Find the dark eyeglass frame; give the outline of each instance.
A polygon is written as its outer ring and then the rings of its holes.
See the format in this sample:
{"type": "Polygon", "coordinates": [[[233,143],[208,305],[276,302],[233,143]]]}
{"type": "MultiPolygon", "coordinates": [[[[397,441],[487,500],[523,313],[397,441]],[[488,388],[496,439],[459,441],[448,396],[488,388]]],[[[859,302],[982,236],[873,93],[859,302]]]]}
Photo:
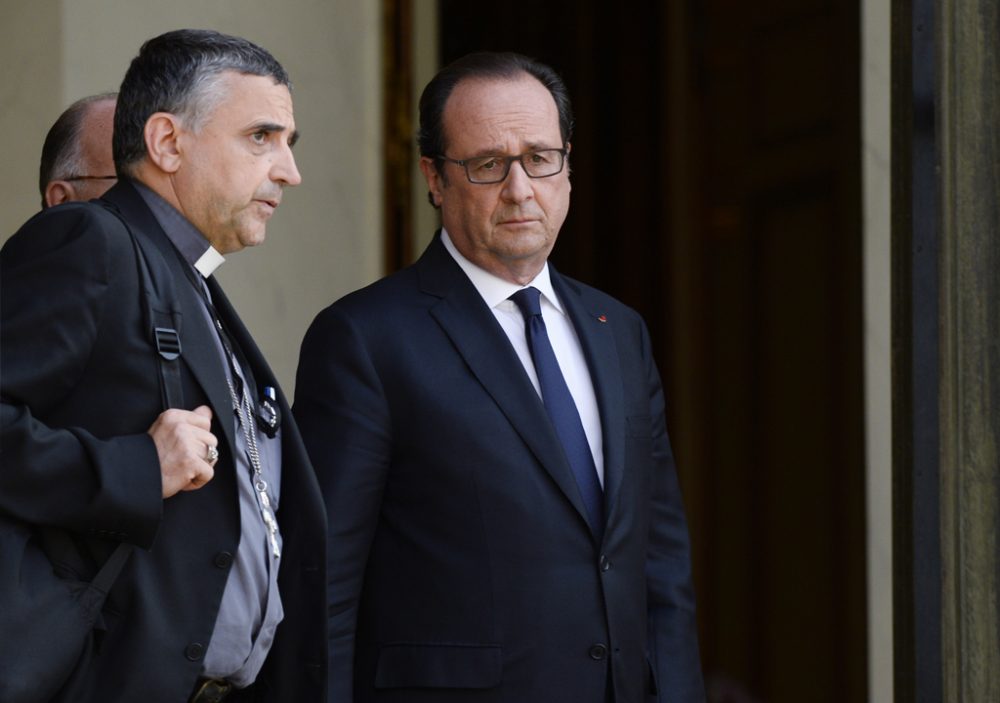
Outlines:
{"type": "Polygon", "coordinates": [[[73,181],[78,180],[117,180],[119,176],[115,175],[105,176],[83,175],[54,179],[53,180],[73,181]]]}
{"type": "Polygon", "coordinates": [[[515,161],[519,161],[526,175],[534,179],[546,178],[557,175],[562,172],[565,167],[566,158],[569,152],[567,147],[555,148],[536,149],[516,155],[510,156],[488,155],[472,157],[465,159],[454,159],[441,155],[436,158],[462,166],[470,183],[487,185],[504,182],[509,174],[511,165],[515,161]],[[525,157],[546,152],[555,152],[560,154],[560,162],[558,170],[548,174],[536,176],[529,173],[524,161],[525,157]],[[470,171],[468,163],[483,159],[490,159],[499,161],[503,163],[503,169],[498,177],[492,180],[474,180],[470,171]]]}

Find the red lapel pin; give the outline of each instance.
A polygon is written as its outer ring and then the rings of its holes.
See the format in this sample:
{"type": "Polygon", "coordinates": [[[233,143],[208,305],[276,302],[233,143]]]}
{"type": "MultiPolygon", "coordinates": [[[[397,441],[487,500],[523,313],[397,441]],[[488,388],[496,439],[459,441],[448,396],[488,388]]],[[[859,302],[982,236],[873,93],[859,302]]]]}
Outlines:
{"type": "Polygon", "coordinates": [[[607,319],[605,315],[601,314],[597,318],[600,322],[605,323],[607,322],[607,319]]]}

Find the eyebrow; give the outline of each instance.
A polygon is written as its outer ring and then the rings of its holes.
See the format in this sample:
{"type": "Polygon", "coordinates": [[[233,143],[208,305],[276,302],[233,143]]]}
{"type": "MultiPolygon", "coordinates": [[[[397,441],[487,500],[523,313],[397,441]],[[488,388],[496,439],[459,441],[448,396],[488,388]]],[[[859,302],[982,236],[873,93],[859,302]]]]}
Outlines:
{"type": "Polygon", "coordinates": [[[557,146],[552,146],[545,142],[530,142],[526,144],[527,148],[527,151],[537,151],[551,149],[558,149],[563,147],[561,143],[557,146]]]}
{"type": "MultiPolygon", "coordinates": [[[[483,150],[467,158],[481,158],[491,156],[500,156],[504,155],[505,151],[502,147],[495,145],[487,149],[483,150]]],[[[549,149],[559,149],[563,146],[550,146],[543,142],[529,142],[525,144],[525,150],[519,153],[527,153],[549,149]]]]}

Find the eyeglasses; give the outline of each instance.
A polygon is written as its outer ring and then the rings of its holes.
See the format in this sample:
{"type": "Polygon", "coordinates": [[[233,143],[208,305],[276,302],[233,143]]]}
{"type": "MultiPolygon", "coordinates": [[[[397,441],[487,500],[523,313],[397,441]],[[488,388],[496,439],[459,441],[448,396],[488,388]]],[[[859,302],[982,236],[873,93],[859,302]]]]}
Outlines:
{"type": "Polygon", "coordinates": [[[76,180],[117,180],[117,175],[102,176],[84,175],[78,176],[72,176],[55,180],[73,181],[76,180]]]}
{"type": "Polygon", "coordinates": [[[468,180],[475,184],[494,184],[504,181],[508,175],[512,162],[519,161],[526,174],[532,178],[543,178],[553,176],[562,171],[568,150],[564,148],[552,148],[536,150],[513,156],[484,156],[461,160],[440,156],[441,159],[464,167],[468,180]]]}

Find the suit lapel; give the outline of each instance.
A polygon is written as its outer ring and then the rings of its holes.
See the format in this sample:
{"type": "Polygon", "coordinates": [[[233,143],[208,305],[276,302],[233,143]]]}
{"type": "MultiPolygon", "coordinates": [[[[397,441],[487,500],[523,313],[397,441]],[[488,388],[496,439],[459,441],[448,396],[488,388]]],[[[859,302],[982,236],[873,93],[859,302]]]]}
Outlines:
{"type": "Polygon", "coordinates": [[[248,331],[214,276],[210,276],[206,282],[213,300],[213,304],[227,330],[237,344],[251,366],[253,375],[258,385],[276,385],[273,374],[248,331]]]}
{"type": "Polygon", "coordinates": [[[137,236],[142,236],[152,242],[160,252],[173,275],[175,291],[182,322],[178,331],[181,341],[181,358],[206,394],[213,412],[225,434],[231,451],[236,448],[234,423],[222,420],[231,416],[232,406],[225,375],[218,356],[215,332],[206,318],[203,308],[204,304],[189,279],[182,260],[142,198],[126,180],[105,194],[104,198],[117,207],[137,236]]]}
{"type": "Polygon", "coordinates": [[[592,301],[586,299],[582,291],[574,282],[559,275],[550,264],[551,280],[558,296],[567,310],[581,344],[598,402],[604,453],[604,482],[606,522],[610,524],[613,519],[621,482],[624,474],[624,393],[613,323],[607,320],[602,309],[592,301]]]}
{"type": "Polygon", "coordinates": [[[441,298],[439,303],[431,308],[431,314],[451,340],[477,379],[497,404],[515,430],[576,509],[584,526],[589,530],[585,507],[571,469],[542,404],[505,334],[475,288],[451,257],[437,237],[417,264],[422,292],[441,298]]]}

